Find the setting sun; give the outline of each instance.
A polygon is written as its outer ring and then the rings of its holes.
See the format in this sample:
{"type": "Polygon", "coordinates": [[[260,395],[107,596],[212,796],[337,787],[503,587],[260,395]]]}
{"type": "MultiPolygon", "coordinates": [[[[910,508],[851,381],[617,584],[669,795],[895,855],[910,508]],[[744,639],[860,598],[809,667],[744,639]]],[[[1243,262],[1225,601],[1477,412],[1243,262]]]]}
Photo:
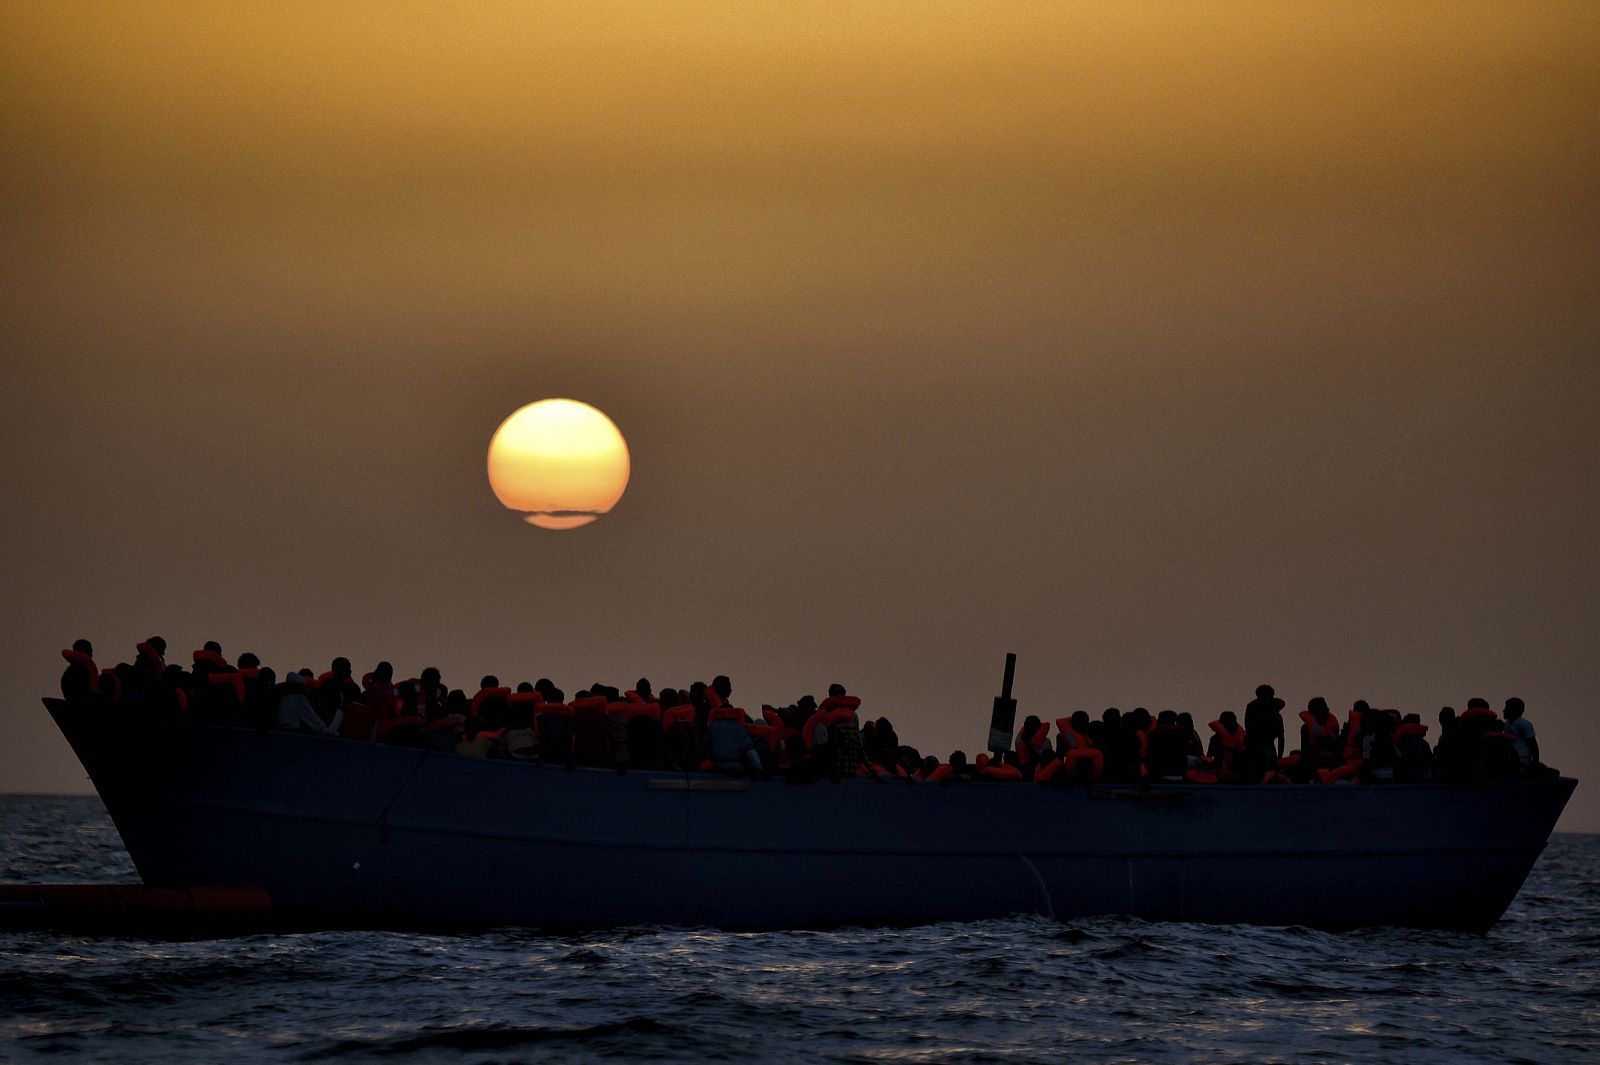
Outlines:
{"type": "Polygon", "coordinates": [[[488,455],[488,478],[499,501],[508,508],[523,513],[526,522],[548,529],[570,529],[586,525],[611,510],[626,489],[631,467],[627,445],[620,431],[607,415],[590,405],[570,399],[556,398],[538,401],[520,408],[502,423],[491,440],[488,455]]]}

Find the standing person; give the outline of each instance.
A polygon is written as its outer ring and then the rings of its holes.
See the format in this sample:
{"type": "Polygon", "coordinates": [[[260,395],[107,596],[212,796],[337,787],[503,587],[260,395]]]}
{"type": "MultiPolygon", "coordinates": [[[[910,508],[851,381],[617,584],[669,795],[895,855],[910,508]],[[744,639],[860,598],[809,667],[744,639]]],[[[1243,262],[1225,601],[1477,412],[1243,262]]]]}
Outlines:
{"type": "Polygon", "coordinates": [[[1244,721],[1246,740],[1244,779],[1246,783],[1258,783],[1284,754],[1284,727],[1282,714],[1286,702],[1276,696],[1272,686],[1263,684],[1256,689],[1255,698],[1246,706],[1244,721]]]}

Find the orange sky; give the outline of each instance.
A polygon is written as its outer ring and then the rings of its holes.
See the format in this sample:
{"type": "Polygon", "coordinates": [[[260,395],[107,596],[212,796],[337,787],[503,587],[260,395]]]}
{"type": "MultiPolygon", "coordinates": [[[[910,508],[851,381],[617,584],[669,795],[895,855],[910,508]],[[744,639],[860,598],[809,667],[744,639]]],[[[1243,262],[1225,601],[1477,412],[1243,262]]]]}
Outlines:
{"type": "MultiPolygon", "coordinates": [[[[435,662],[461,687],[480,674],[669,684],[728,671],[747,706],[846,683],[912,741],[938,751],[980,745],[1004,651],[1017,650],[1023,712],[1167,705],[1207,719],[1271,680],[1297,709],[1313,694],[1419,710],[1520,693],[1555,765],[1600,780],[1592,722],[1600,607],[1600,328],[1600,9],[1593,5],[569,5],[275,4],[0,4],[0,306],[3,310],[0,637],[6,640],[0,790],[81,789],[82,775],[35,700],[54,689],[58,648],[84,634],[108,665],[153,631],[185,651],[211,636],[282,667],[390,657],[404,673],[435,662]],[[570,535],[532,530],[497,504],[482,475],[489,434],[519,404],[557,394],[596,403],[629,437],[634,480],[613,514],[570,535]]],[[[1562,827],[1600,831],[1600,794],[1585,783],[1562,827]]]]}

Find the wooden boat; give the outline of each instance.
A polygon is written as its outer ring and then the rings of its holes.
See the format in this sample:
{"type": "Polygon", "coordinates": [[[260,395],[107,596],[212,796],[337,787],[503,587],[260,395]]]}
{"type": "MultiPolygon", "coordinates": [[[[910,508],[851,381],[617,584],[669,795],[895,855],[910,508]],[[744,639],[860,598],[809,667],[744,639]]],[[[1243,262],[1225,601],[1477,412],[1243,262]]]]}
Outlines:
{"type": "Polygon", "coordinates": [[[334,925],[503,924],[556,927],[650,924],[758,929],[965,920],[1034,912],[1060,919],[1119,913],[1155,920],[1347,927],[1389,925],[1485,931],[1516,896],[1577,783],[1570,778],[1467,784],[1266,787],[1191,785],[1045,787],[1029,783],[906,784],[867,780],[802,784],[672,772],[575,769],[471,758],[335,738],[179,721],[137,721],[102,706],[44,702],[88,772],[148,886],[227,885],[265,888],[277,914],[334,925]]]}

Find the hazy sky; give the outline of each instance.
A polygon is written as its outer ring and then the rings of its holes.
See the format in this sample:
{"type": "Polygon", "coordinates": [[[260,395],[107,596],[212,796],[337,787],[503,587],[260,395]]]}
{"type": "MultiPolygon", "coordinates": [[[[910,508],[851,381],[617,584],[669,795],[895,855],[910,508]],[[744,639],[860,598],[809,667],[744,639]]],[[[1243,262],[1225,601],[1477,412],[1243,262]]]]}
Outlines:
{"type": "Polygon", "coordinates": [[[980,748],[1005,651],[1016,650],[1022,713],[1169,706],[1208,720],[1272,681],[1296,711],[1314,694],[1420,711],[1521,694],[1551,763],[1585,779],[1561,827],[1600,831],[1600,563],[1600,6],[1593,4],[422,5],[5,3],[0,9],[0,386],[9,406],[0,424],[2,791],[85,790],[87,782],[37,700],[55,691],[60,648],[86,635],[109,666],[154,632],[182,659],[206,637],[284,668],[389,657],[407,675],[433,663],[462,688],[479,677],[677,684],[727,671],[746,707],[846,684],[924,749],[980,748]],[[483,451],[502,417],[543,396],[573,396],[605,409],[630,440],[634,479],[612,515],[570,534],[531,529],[490,494],[483,451]]]}

